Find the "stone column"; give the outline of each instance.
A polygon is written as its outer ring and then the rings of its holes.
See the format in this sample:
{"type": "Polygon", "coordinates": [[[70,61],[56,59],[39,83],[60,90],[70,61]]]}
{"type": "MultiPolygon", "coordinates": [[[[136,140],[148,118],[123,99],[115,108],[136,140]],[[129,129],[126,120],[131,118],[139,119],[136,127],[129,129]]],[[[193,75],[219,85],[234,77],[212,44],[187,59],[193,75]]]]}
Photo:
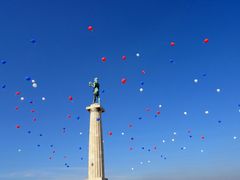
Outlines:
{"type": "Polygon", "coordinates": [[[101,115],[105,110],[97,103],[95,103],[85,108],[90,112],[90,121],[89,140],[89,150],[88,169],[88,180],[108,180],[105,178],[104,169],[104,154],[103,145],[102,128],[101,115]]]}

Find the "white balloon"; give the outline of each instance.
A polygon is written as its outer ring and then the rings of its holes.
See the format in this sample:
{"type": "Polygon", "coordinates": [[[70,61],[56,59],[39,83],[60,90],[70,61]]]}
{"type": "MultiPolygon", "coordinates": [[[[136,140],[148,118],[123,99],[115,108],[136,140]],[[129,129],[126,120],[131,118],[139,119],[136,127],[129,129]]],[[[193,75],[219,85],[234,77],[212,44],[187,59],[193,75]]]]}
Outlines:
{"type": "Polygon", "coordinates": [[[19,98],[23,101],[24,99],[24,97],[19,98]]]}
{"type": "Polygon", "coordinates": [[[136,53],[136,56],[139,57],[140,55],[140,53],[136,53]]]}
{"type": "Polygon", "coordinates": [[[140,88],[139,91],[142,92],[143,92],[143,88],[140,88]]]}
{"type": "Polygon", "coordinates": [[[42,97],[42,101],[45,101],[47,99],[44,97],[42,97]]]}
{"type": "Polygon", "coordinates": [[[194,79],[194,83],[198,83],[198,79],[194,79]]]}
{"type": "Polygon", "coordinates": [[[33,88],[37,88],[38,85],[35,83],[33,83],[32,86],[33,88]]]}
{"type": "Polygon", "coordinates": [[[37,81],[33,80],[30,82],[34,83],[37,81]]]}

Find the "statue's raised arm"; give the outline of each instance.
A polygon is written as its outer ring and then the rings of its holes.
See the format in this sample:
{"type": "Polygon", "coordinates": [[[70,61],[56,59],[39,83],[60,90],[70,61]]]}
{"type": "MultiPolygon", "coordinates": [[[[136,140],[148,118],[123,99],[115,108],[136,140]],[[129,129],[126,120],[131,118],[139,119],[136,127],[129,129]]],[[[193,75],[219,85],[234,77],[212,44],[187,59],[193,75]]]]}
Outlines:
{"type": "Polygon", "coordinates": [[[100,105],[100,92],[99,94],[100,88],[100,84],[98,82],[98,78],[96,78],[98,77],[94,78],[94,82],[89,82],[89,86],[92,87],[93,87],[93,97],[94,95],[93,99],[93,103],[99,103],[100,105]]]}

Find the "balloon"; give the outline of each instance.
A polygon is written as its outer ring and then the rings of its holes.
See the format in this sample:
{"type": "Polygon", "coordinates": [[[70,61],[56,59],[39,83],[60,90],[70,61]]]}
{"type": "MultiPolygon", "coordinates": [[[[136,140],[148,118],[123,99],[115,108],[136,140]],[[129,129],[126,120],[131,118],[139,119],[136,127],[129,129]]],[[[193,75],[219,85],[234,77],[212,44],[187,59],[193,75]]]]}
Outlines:
{"type": "Polygon", "coordinates": [[[3,90],[5,87],[6,89],[6,85],[2,85],[3,90]]]}
{"type": "Polygon", "coordinates": [[[194,83],[198,83],[198,79],[194,79],[194,83]]]}
{"type": "Polygon", "coordinates": [[[33,83],[32,86],[33,88],[37,88],[37,84],[35,83],[33,83]]]}
{"type": "Polygon", "coordinates": [[[222,90],[220,89],[216,89],[217,92],[220,92],[222,90]]]}
{"type": "Polygon", "coordinates": [[[93,31],[93,27],[92,26],[88,26],[88,29],[89,31],[93,31]]]}
{"type": "Polygon", "coordinates": [[[208,43],[209,41],[208,37],[207,39],[206,37],[204,40],[204,43],[208,43]]]}
{"type": "Polygon", "coordinates": [[[127,80],[124,78],[122,78],[121,83],[124,84],[125,84],[127,80]]]}
{"type": "Polygon", "coordinates": [[[101,58],[102,62],[106,62],[107,59],[105,58],[107,57],[103,57],[101,58]]]}
{"type": "Polygon", "coordinates": [[[42,101],[45,101],[47,99],[44,97],[42,97],[42,101]]]}
{"type": "Polygon", "coordinates": [[[21,99],[22,102],[24,99],[24,97],[19,98],[21,99]]]}
{"type": "Polygon", "coordinates": [[[110,137],[111,136],[112,136],[113,133],[111,131],[108,133],[110,137]]]}
{"type": "Polygon", "coordinates": [[[16,127],[18,130],[21,126],[20,125],[16,125],[16,127]]]}
{"type": "Polygon", "coordinates": [[[145,74],[145,70],[142,70],[141,73],[144,74],[145,74]]]}
{"type": "Polygon", "coordinates": [[[160,111],[157,111],[157,115],[160,115],[160,111]]]}
{"type": "Polygon", "coordinates": [[[1,60],[1,64],[6,64],[7,62],[5,60],[1,60]]]}
{"type": "Polygon", "coordinates": [[[206,138],[203,136],[201,136],[201,139],[204,140],[206,138]]]}
{"type": "Polygon", "coordinates": [[[143,92],[143,88],[140,88],[139,91],[142,92],[143,92]]]}
{"type": "Polygon", "coordinates": [[[34,44],[35,42],[36,44],[36,40],[35,39],[31,39],[30,42],[34,44]]]}
{"type": "Polygon", "coordinates": [[[175,42],[170,42],[170,46],[175,46],[175,42]]]}
{"type": "Polygon", "coordinates": [[[140,55],[140,53],[136,53],[136,56],[139,57],[140,55]]]}
{"type": "Polygon", "coordinates": [[[15,109],[18,110],[19,110],[19,107],[17,105],[15,109]]]}
{"type": "Polygon", "coordinates": [[[31,79],[31,77],[27,77],[29,76],[25,77],[25,80],[30,81],[31,79]]]}
{"type": "Polygon", "coordinates": [[[122,60],[126,60],[127,57],[124,55],[122,56],[122,60]]]}
{"type": "Polygon", "coordinates": [[[74,99],[72,98],[74,97],[70,96],[67,98],[71,101],[74,99]]]}
{"type": "Polygon", "coordinates": [[[14,94],[19,95],[22,93],[19,91],[18,91],[14,94]]]}

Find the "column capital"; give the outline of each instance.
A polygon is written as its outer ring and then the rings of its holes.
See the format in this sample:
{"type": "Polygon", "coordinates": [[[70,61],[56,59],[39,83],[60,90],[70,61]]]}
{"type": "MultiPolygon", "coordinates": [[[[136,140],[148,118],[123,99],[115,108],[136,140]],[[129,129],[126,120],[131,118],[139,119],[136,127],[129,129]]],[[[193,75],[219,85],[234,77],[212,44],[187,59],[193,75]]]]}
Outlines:
{"type": "Polygon", "coordinates": [[[86,110],[90,112],[95,111],[96,111],[100,112],[98,111],[105,112],[105,109],[98,103],[95,103],[91,104],[92,105],[86,107],[86,110]]]}

